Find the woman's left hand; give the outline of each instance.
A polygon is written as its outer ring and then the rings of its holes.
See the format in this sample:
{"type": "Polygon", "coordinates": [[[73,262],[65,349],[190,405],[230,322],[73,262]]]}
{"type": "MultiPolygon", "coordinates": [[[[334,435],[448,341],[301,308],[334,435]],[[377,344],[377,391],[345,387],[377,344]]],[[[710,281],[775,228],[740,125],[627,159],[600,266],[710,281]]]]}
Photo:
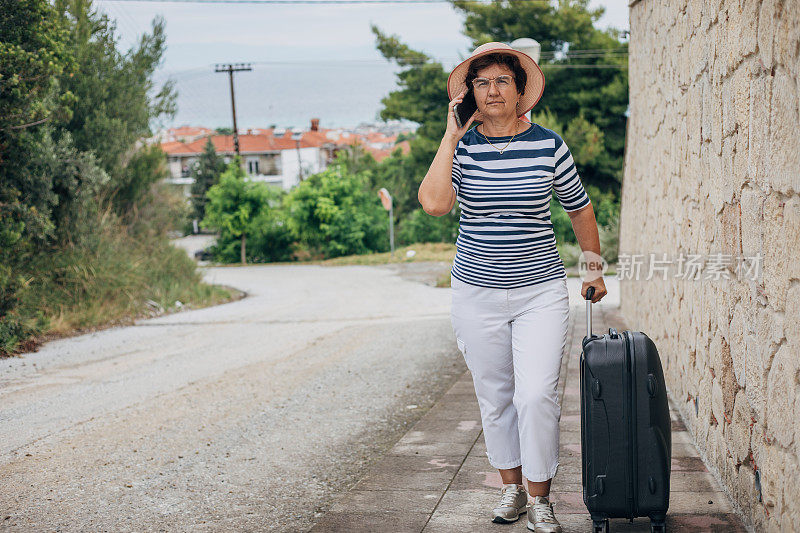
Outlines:
{"type": "Polygon", "coordinates": [[[598,277],[597,279],[590,281],[584,281],[582,285],[581,295],[584,300],[586,299],[587,289],[591,286],[595,288],[594,294],[592,299],[592,303],[596,303],[602,299],[607,293],[607,291],[602,277],[598,277]]]}

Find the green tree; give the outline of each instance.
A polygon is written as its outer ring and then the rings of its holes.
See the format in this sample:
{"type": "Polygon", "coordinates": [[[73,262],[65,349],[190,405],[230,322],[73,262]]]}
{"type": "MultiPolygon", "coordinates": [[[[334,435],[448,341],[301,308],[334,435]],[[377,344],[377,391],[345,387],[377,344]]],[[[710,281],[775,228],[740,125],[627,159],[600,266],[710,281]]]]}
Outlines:
{"type": "Polygon", "coordinates": [[[97,196],[109,179],[105,171],[99,166],[94,153],[80,151],[74,146],[70,132],[63,132],[57,142],[49,132],[52,128],[47,126],[38,152],[31,157],[28,176],[39,182],[48,181],[54,199],[50,212],[51,219],[55,225],[54,232],[55,239],[48,245],[42,245],[38,250],[43,251],[57,247],[61,244],[81,245],[94,237],[93,230],[100,207],[95,200],[97,196]]]}
{"type": "Polygon", "coordinates": [[[152,190],[156,184],[169,177],[169,172],[166,161],[166,155],[158,144],[144,145],[132,152],[129,159],[119,175],[113,187],[112,194],[113,204],[124,217],[126,223],[138,222],[137,216],[142,206],[152,201],[152,190]]]}
{"type": "MultiPolygon", "coordinates": [[[[453,6],[465,15],[464,33],[473,40],[474,47],[489,41],[509,42],[519,37],[533,37],[542,44],[541,65],[546,77],[546,91],[535,108],[534,123],[543,117],[551,119],[540,123],[560,134],[572,151],[585,184],[592,184],[615,195],[619,194],[621,179],[627,103],[627,44],[621,40],[621,32],[615,29],[599,30],[593,26],[603,12],[602,8],[589,10],[587,0],[561,0],[557,2],[501,2],[482,3],[454,0],[453,6]],[[595,68],[568,68],[575,64],[599,66],[595,68]]],[[[389,189],[395,197],[396,212],[399,219],[407,217],[419,207],[417,197],[418,188],[437,150],[446,126],[447,98],[446,83],[449,72],[428,56],[403,44],[398,37],[385,34],[373,25],[377,48],[386,59],[400,66],[396,89],[382,99],[381,119],[406,119],[420,124],[416,137],[410,141],[411,149],[407,155],[387,158],[376,168],[374,182],[389,189]]],[[[436,235],[446,234],[452,220],[437,220],[443,227],[430,230],[436,235]]],[[[409,228],[422,226],[409,223],[409,228]]]]}
{"type": "Polygon", "coordinates": [[[150,124],[174,111],[174,94],[169,83],[156,89],[151,77],[164,51],[163,21],[155,20],[153,33],[142,35],[137,45],[124,54],[116,50],[115,25],[94,10],[89,0],[0,0],[0,354],[10,351],[22,341],[46,327],[49,317],[58,315],[60,324],[102,323],[114,314],[106,311],[140,312],[145,300],[179,294],[197,294],[194,262],[169,245],[165,234],[178,203],[152,191],[166,173],[165,158],[159,147],[140,142],[142,137],[150,137],[150,124]],[[116,303],[129,300],[131,308],[116,303]],[[89,308],[90,318],[80,315],[89,308]],[[101,293],[108,299],[91,298],[101,293]]]}
{"type": "Polygon", "coordinates": [[[559,120],[556,113],[546,108],[533,113],[533,122],[559,133],[569,148],[577,168],[579,168],[581,175],[590,174],[597,161],[606,155],[603,132],[595,125],[585,119],[583,111],[577,116],[572,118],[565,126],[559,120]]]}
{"type": "Polygon", "coordinates": [[[248,236],[258,232],[258,225],[267,218],[272,195],[267,184],[246,181],[246,175],[241,166],[240,158],[236,157],[227,167],[220,177],[218,183],[210,187],[206,195],[208,200],[206,205],[205,216],[200,225],[205,228],[214,229],[220,232],[220,241],[225,242],[238,239],[240,251],[240,262],[246,265],[246,244],[248,236]]]}
{"type": "Polygon", "coordinates": [[[58,21],[54,8],[45,0],[0,0],[0,235],[7,235],[0,245],[0,261],[4,251],[13,255],[15,248],[46,237],[54,228],[49,211],[58,200],[52,190],[51,176],[30,173],[30,161],[41,151],[41,147],[50,131],[41,127],[68,115],[73,96],[59,85],[59,75],[73,76],[75,67],[72,51],[66,44],[68,29],[58,21]],[[10,236],[19,234],[19,238],[10,236]]]}
{"type": "MultiPolygon", "coordinates": [[[[0,101],[0,131],[5,136],[37,126],[68,111],[59,107],[68,105],[72,100],[70,95],[56,86],[58,75],[73,76],[75,66],[72,52],[66,43],[68,31],[55,15],[55,11],[47,0],[0,0],[0,86],[2,97],[0,101]]],[[[2,145],[3,152],[8,148],[2,145]]]]}
{"type": "MultiPolygon", "coordinates": [[[[43,327],[42,317],[27,317],[19,312],[20,302],[33,280],[23,272],[22,267],[32,254],[37,253],[52,236],[56,227],[52,219],[52,211],[59,203],[59,198],[52,185],[60,179],[49,172],[39,172],[54,151],[50,125],[68,115],[73,96],[59,85],[59,76],[73,76],[75,67],[72,51],[67,44],[67,28],[59,21],[54,9],[47,0],[0,0],[0,353],[7,353],[20,341],[43,327]]],[[[60,147],[71,153],[68,141],[60,147]]],[[[89,162],[83,159],[75,165],[89,162]]]]}
{"type": "Polygon", "coordinates": [[[414,210],[400,222],[398,230],[398,242],[402,245],[425,242],[438,242],[453,243],[457,239],[459,218],[457,208],[452,212],[440,217],[434,217],[428,214],[420,207],[414,210]]]}
{"type": "Polygon", "coordinates": [[[382,99],[383,108],[380,112],[381,119],[407,119],[420,124],[415,133],[409,138],[410,152],[406,154],[398,147],[387,157],[370,169],[370,188],[374,191],[384,186],[393,197],[395,225],[398,229],[398,242],[408,242],[410,238],[420,242],[437,241],[452,233],[453,219],[458,220],[458,213],[439,217],[433,217],[428,221],[422,221],[419,214],[413,214],[420,209],[417,193],[419,186],[436,152],[446,126],[445,119],[448,102],[445,89],[447,74],[441,64],[432,60],[428,55],[412,49],[400,41],[399,37],[385,34],[376,26],[372,24],[371,29],[376,38],[376,46],[386,59],[403,68],[398,74],[397,89],[382,99]]]}
{"type": "Polygon", "coordinates": [[[252,243],[248,248],[254,261],[259,262],[287,261],[292,259],[293,245],[293,236],[288,226],[284,204],[287,193],[278,186],[266,186],[268,209],[263,210],[253,225],[252,243]]]}
{"type": "MultiPolygon", "coordinates": [[[[354,142],[337,151],[335,163],[340,164],[345,172],[352,174],[358,174],[367,171],[373,171],[377,168],[378,164],[372,154],[359,142],[354,142]]],[[[369,186],[374,186],[370,181],[369,186]]],[[[372,176],[367,175],[368,178],[372,176]]]]}
{"type": "MultiPolygon", "coordinates": [[[[555,2],[494,2],[487,4],[458,0],[453,0],[453,6],[465,16],[464,34],[472,40],[475,47],[490,41],[510,42],[519,37],[531,37],[538,41],[542,48],[540,64],[546,79],[545,92],[535,109],[549,109],[567,124],[578,117],[602,131],[604,149],[597,154],[591,165],[582,168],[583,175],[592,183],[606,190],[610,189],[618,191],[621,184],[628,98],[627,42],[622,41],[622,31],[614,28],[598,29],[594,25],[604,12],[604,8],[588,9],[589,0],[559,0],[555,2]],[[575,64],[592,66],[592,68],[569,68],[575,64]]],[[[581,147],[579,143],[574,143],[574,149],[579,151],[581,147]]]]}
{"type": "MultiPolygon", "coordinates": [[[[613,190],[604,191],[586,181],[585,176],[591,174],[591,169],[595,167],[596,163],[605,153],[605,147],[603,143],[603,135],[599,128],[585,120],[582,114],[573,118],[565,127],[558,119],[555,113],[547,109],[543,109],[533,113],[533,122],[552,130],[560,133],[571,152],[593,206],[598,224],[608,223],[619,210],[619,203],[613,190]]],[[[571,220],[567,214],[561,207],[554,195],[550,203],[551,220],[557,242],[577,243],[571,220]]]]}
{"type": "Polygon", "coordinates": [[[218,156],[210,137],[208,137],[204,150],[199,157],[196,165],[192,170],[191,175],[194,181],[191,187],[191,197],[195,218],[202,219],[205,213],[205,206],[207,201],[206,194],[209,188],[217,182],[221,173],[225,170],[225,164],[222,158],[218,156]]]}
{"type": "Polygon", "coordinates": [[[151,136],[150,124],[172,115],[176,112],[174,84],[170,80],[156,90],[152,77],[154,72],[162,64],[166,38],[163,17],[155,17],[152,23],[152,32],[142,34],[136,46],[123,53],[117,49],[116,25],[107,15],[96,11],[91,0],[55,0],[55,5],[64,24],[70,28],[69,45],[76,57],[76,70],[80,75],[61,77],[62,88],[75,96],[69,119],[60,123],[61,130],[70,132],[78,150],[94,152],[98,162],[110,177],[102,195],[110,200],[118,213],[124,215],[131,211],[148,190],[154,174],[161,173],[162,162],[151,153],[136,155],[141,150],[149,149],[136,143],[141,138],[151,136]]]}
{"type": "Polygon", "coordinates": [[[311,176],[292,189],[285,200],[287,224],[294,237],[314,255],[321,254],[328,257],[388,250],[388,219],[377,195],[366,187],[370,180],[369,170],[358,174],[348,173],[345,165],[336,162],[323,171],[311,176]]]}
{"type": "Polygon", "coordinates": [[[135,209],[136,202],[144,200],[151,184],[164,175],[160,150],[138,143],[140,137],[150,135],[150,121],[174,112],[174,94],[170,84],[166,84],[153,96],[152,74],[160,62],[164,49],[163,20],[155,19],[153,33],[141,35],[139,45],[123,55],[116,50],[115,26],[107,17],[94,11],[90,0],[29,0],[0,0],[0,92],[0,221],[8,220],[11,227],[23,221],[26,235],[42,244],[53,239],[73,242],[92,229],[91,223],[80,230],[74,225],[74,213],[83,209],[85,215],[110,198],[121,214],[135,209]],[[53,154],[67,157],[63,167],[88,164],[81,153],[92,154],[91,165],[98,166],[105,178],[97,182],[98,172],[92,170],[69,177],[41,170],[54,166],[53,154]],[[79,197],[87,201],[83,206],[76,203],[79,197]]]}

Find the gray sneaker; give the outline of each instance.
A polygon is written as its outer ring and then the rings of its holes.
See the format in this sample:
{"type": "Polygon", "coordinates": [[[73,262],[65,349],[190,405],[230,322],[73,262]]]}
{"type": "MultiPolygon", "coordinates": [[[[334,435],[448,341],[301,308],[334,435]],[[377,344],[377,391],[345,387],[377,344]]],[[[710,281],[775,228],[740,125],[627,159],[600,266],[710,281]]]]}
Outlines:
{"type": "Polygon", "coordinates": [[[554,515],[551,503],[547,497],[537,496],[534,497],[533,502],[529,504],[527,518],[527,528],[538,533],[562,533],[562,527],[554,515]]]}
{"type": "Polygon", "coordinates": [[[493,522],[498,523],[508,523],[517,521],[520,515],[526,512],[527,502],[527,492],[522,484],[504,484],[501,493],[501,498],[499,506],[494,508],[492,512],[493,516],[493,522]]]}

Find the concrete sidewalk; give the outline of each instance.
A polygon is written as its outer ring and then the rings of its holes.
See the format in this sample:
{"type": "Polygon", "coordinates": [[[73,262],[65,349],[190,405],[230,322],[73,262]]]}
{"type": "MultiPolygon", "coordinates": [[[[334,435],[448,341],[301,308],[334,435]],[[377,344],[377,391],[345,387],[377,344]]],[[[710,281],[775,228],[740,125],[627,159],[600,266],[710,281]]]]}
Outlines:
{"type": "MultiPolygon", "coordinates": [[[[502,483],[498,471],[491,467],[486,456],[478,406],[474,394],[471,375],[468,370],[432,409],[346,494],[338,500],[313,528],[311,532],[484,532],[527,531],[525,515],[512,524],[491,523],[491,508],[498,503],[502,483]]],[[[726,494],[706,468],[670,399],[672,423],[672,459],[670,504],[667,516],[667,531],[747,531],[730,505],[726,494]]],[[[562,406],[559,468],[550,488],[555,513],[565,532],[592,532],[592,521],[582,499],[581,482],[579,360],[581,340],[585,334],[584,307],[572,307],[567,354],[564,358],[559,385],[562,406]]],[[[620,331],[626,329],[615,309],[595,304],[593,315],[593,332],[600,334],[611,326],[620,331]]],[[[634,520],[614,519],[610,520],[610,531],[650,531],[649,519],[645,517],[634,520]]]]}

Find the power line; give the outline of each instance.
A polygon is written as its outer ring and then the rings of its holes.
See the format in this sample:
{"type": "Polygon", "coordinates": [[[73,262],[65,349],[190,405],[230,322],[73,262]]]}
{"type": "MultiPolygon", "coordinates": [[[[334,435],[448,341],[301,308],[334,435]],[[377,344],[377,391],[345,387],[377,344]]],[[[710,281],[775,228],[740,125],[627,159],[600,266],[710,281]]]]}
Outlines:
{"type": "MultiPolygon", "coordinates": [[[[567,54],[590,53],[605,52],[627,50],[629,47],[618,47],[614,48],[594,49],[568,49],[567,54]]],[[[561,53],[554,51],[544,51],[540,53],[543,55],[548,54],[561,53]]]]}
{"type": "MultiPolygon", "coordinates": [[[[338,68],[341,63],[345,63],[382,64],[388,62],[385,60],[376,59],[374,60],[305,60],[289,61],[285,60],[279,61],[253,61],[249,63],[262,65],[289,66],[295,65],[302,66],[314,65],[320,67],[330,66],[338,68]]],[[[539,63],[540,67],[565,68],[573,67],[580,68],[616,68],[628,65],[606,64],[581,64],[539,63]]],[[[417,61],[415,62],[405,62],[408,64],[423,64],[427,61],[417,61]]]]}
{"type": "MultiPolygon", "coordinates": [[[[205,101],[206,97],[198,92],[191,83],[183,83],[178,86],[178,80],[173,80],[180,100],[180,112],[184,114],[189,114],[202,117],[207,107],[196,103],[205,101]]],[[[137,36],[147,33],[147,30],[143,30],[136,20],[128,14],[127,9],[110,1],[106,7],[111,11],[107,13],[113,16],[112,20],[121,23],[129,34],[137,36]]],[[[207,67],[203,67],[202,70],[205,75],[213,75],[213,72],[209,72],[207,67]]],[[[129,47],[130,50],[137,44],[135,36],[129,47]]],[[[161,87],[171,78],[168,77],[161,81],[161,87]]]]}
{"type": "MultiPolygon", "coordinates": [[[[120,14],[123,10],[111,3],[110,3],[105,6],[107,10],[105,14],[109,16],[110,21],[114,24],[115,30],[119,31],[121,27],[127,33],[133,36],[132,38],[135,45],[136,36],[139,34],[138,27],[133,24],[127,19],[122,17],[120,14]]],[[[122,32],[120,32],[120,37],[122,37],[122,32]]]]}
{"type": "Polygon", "coordinates": [[[540,56],[541,59],[553,59],[560,60],[558,59],[584,58],[621,57],[628,56],[629,52],[599,52],[597,53],[564,54],[546,54],[542,53],[540,56]]]}
{"type": "Polygon", "coordinates": [[[548,64],[544,63],[539,65],[542,68],[582,68],[580,69],[589,68],[626,68],[629,66],[626,64],[596,64],[598,65],[590,64],[548,64]]]}
{"type": "MultiPolygon", "coordinates": [[[[130,2],[186,3],[201,4],[303,4],[307,5],[320,4],[438,4],[451,3],[451,0],[97,0],[100,1],[130,2]]],[[[515,3],[549,3],[550,0],[511,0],[515,3]]],[[[482,0],[465,0],[469,3],[488,4],[482,0]]]]}
{"type": "MultiPolygon", "coordinates": [[[[362,64],[367,65],[388,64],[390,60],[377,58],[371,59],[309,59],[287,60],[269,60],[249,61],[248,64],[253,64],[269,66],[315,66],[322,67],[329,66],[337,68],[343,64],[362,64]]],[[[204,75],[206,67],[196,67],[189,69],[163,72],[164,75],[179,76],[187,78],[204,75]]],[[[539,62],[540,67],[590,67],[605,68],[622,66],[624,65],[594,64],[587,64],[549,63],[539,62]]],[[[405,64],[425,64],[429,62],[442,62],[438,59],[421,59],[419,60],[405,61],[405,64]]],[[[629,54],[625,53],[610,56],[616,58],[624,58],[629,54]]],[[[595,56],[576,56],[576,60],[595,56]]],[[[458,58],[443,58],[448,61],[458,58]]],[[[602,53],[596,57],[605,57],[602,53]]],[[[570,59],[569,55],[561,59],[570,59]]]]}

